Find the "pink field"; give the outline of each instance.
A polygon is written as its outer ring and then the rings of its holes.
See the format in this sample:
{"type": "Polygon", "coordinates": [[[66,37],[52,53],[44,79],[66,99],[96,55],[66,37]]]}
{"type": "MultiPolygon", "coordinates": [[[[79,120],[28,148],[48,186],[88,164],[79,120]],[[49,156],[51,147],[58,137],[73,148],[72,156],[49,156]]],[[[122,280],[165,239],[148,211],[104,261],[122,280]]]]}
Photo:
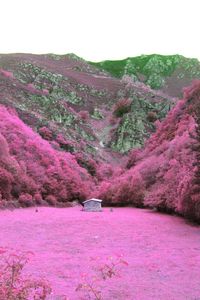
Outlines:
{"type": "Polygon", "coordinates": [[[56,295],[67,294],[70,300],[80,300],[78,293],[74,291],[81,279],[81,272],[91,273],[93,263],[90,258],[99,256],[103,259],[111,255],[122,254],[129,265],[123,267],[120,278],[115,278],[102,282],[102,295],[104,300],[118,299],[123,300],[161,300],[186,300],[195,300],[200,299],[200,228],[186,223],[184,219],[178,217],[165,215],[147,210],[132,208],[114,208],[113,213],[106,207],[102,213],[81,212],[79,207],[62,209],[41,207],[37,213],[34,208],[22,209],[11,211],[0,211],[0,246],[6,246],[21,250],[31,250],[36,254],[27,266],[27,271],[37,277],[44,276],[52,282],[53,294],[50,299],[60,300],[56,295]]]}

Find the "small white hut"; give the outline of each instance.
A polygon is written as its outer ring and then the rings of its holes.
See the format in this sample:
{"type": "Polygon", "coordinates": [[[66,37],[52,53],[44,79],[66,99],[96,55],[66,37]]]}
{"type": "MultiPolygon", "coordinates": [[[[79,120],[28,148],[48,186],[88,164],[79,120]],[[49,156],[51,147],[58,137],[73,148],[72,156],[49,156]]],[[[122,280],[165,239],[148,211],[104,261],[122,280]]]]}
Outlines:
{"type": "Polygon", "coordinates": [[[100,212],[102,211],[102,205],[101,207],[102,200],[94,198],[87,200],[83,202],[84,208],[83,210],[85,211],[89,211],[100,212]]]}

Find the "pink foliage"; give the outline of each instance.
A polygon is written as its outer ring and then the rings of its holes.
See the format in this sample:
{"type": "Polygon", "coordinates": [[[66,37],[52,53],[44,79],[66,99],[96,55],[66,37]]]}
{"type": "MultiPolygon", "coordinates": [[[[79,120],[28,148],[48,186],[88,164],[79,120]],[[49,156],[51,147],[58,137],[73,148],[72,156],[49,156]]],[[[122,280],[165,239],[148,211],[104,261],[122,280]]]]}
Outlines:
{"type": "Polygon", "coordinates": [[[188,188],[183,190],[183,185],[188,186],[189,185],[193,175],[194,169],[193,163],[195,159],[194,153],[192,152],[191,147],[194,142],[193,138],[190,135],[191,130],[194,130],[195,126],[195,122],[193,117],[183,111],[180,115],[180,107],[183,107],[183,102],[177,104],[177,107],[169,113],[168,117],[160,126],[157,132],[149,140],[144,151],[144,161],[145,163],[149,161],[148,165],[145,166],[145,173],[148,175],[142,174],[141,166],[143,162],[139,162],[136,168],[139,169],[146,183],[147,190],[144,203],[149,206],[156,207],[161,210],[171,212],[176,212],[183,214],[184,209],[183,204],[185,195],[186,196],[189,192],[188,188]]]}
{"type": "Polygon", "coordinates": [[[116,177],[120,176],[123,173],[124,169],[118,166],[112,166],[111,164],[105,163],[100,163],[98,166],[97,170],[96,168],[96,173],[97,179],[101,181],[104,180],[109,180],[116,177]]]}
{"type": "Polygon", "coordinates": [[[25,87],[27,90],[33,93],[36,93],[42,95],[49,95],[49,91],[46,89],[42,89],[42,90],[37,88],[33,83],[28,83],[25,87]]]}
{"type": "Polygon", "coordinates": [[[9,251],[4,248],[0,248],[0,300],[25,300],[30,299],[39,300],[43,300],[47,299],[47,297],[51,292],[51,288],[49,283],[43,279],[36,279],[27,275],[25,276],[23,273],[26,265],[30,259],[30,257],[32,254],[31,252],[23,253],[17,253],[9,251]]]}
{"type": "Polygon", "coordinates": [[[136,165],[136,163],[139,159],[141,151],[141,150],[136,148],[136,149],[131,150],[128,156],[127,168],[129,169],[130,168],[136,165]]]}
{"type": "Polygon", "coordinates": [[[14,78],[14,76],[12,72],[10,71],[5,70],[1,69],[0,68],[0,73],[4,76],[8,78],[14,78]]]}
{"type": "Polygon", "coordinates": [[[192,84],[192,85],[189,86],[184,88],[183,91],[183,93],[184,99],[188,100],[192,97],[193,97],[197,94],[199,93],[200,89],[200,80],[194,80],[192,84]]]}
{"type": "Polygon", "coordinates": [[[37,90],[37,88],[33,85],[35,84],[30,83],[28,84],[27,85],[27,89],[31,92],[36,92],[37,90]]]}
{"type": "Polygon", "coordinates": [[[105,262],[101,262],[99,258],[100,257],[95,257],[90,260],[97,262],[99,265],[95,267],[95,271],[96,271],[94,275],[85,273],[81,274],[81,281],[75,290],[85,296],[84,299],[89,299],[102,300],[104,299],[103,294],[103,290],[101,286],[102,285],[102,281],[105,281],[114,277],[121,277],[121,268],[128,265],[127,261],[124,260],[121,255],[117,255],[116,257],[111,256],[107,258],[105,262]]]}
{"type": "Polygon", "coordinates": [[[27,193],[24,193],[20,194],[19,198],[19,202],[22,206],[26,206],[28,207],[33,205],[33,199],[32,195],[31,195],[27,193]]]}
{"type": "Polygon", "coordinates": [[[0,184],[1,198],[6,199],[11,199],[11,194],[12,184],[14,181],[14,179],[11,173],[6,170],[7,169],[0,168],[0,184]]]}
{"type": "Polygon", "coordinates": [[[115,179],[109,182],[107,181],[103,181],[99,188],[98,197],[99,197],[104,200],[104,204],[109,205],[119,205],[124,206],[129,205],[133,205],[137,207],[142,207],[143,205],[145,186],[144,182],[141,176],[138,172],[133,173],[129,172],[128,172],[115,179]]]}
{"type": "Polygon", "coordinates": [[[119,119],[114,115],[111,115],[110,119],[109,120],[110,125],[112,125],[113,126],[118,124],[119,123],[119,119]]]}
{"type": "Polygon", "coordinates": [[[90,116],[88,111],[81,111],[80,110],[79,115],[82,120],[82,121],[86,122],[89,118],[89,116],[90,116]]]}
{"type": "Polygon", "coordinates": [[[52,148],[48,141],[43,140],[39,135],[35,133],[20,120],[17,115],[9,112],[4,106],[0,106],[0,138],[2,141],[0,148],[0,166],[2,174],[0,184],[0,192],[5,200],[15,199],[19,199],[21,203],[28,205],[33,201],[29,198],[36,194],[40,195],[44,199],[51,195],[55,197],[56,201],[61,201],[65,202],[79,199],[84,200],[90,192],[93,183],[89,174],[77,164],[76,159],[69,153],[58,151],[52,148]],[[27,194],[31,195],[28,198],[27,194]]]}
{"type": "Polygon", "coordinates": [[[36,193],[35,195],[34,193],[33,199],[36,205],[40,205],[41,204],[43,199],[42,198],[42,197],[40,193],[36,193]]]}
{"type": "Polygon", "coordinates": [[[86,156],[87,155],[83,155],[83,153],[77,152],[75,155],[75,157],[79,165],[84,168],[93,176],[97,175],[97,171],[98,165],[97,167],[97,162],[91,158],[86,156]]]}
{"type": "Polygon", "coordinates": [[[67,150],[65,151],[73,152],[75,145],[74,141],[72,141],[64,137],[63,134],[59,133],[56,137],[56,141],[62,149],[67,150]]]}
{"type": "Polygon", "coordinates": [[[114,105],[113,110],[113,115],[117,117],[119,117],[124,116],[122,115],[130,111],[131,107],[132,100],[130,99],[123,98],[125,99],[121,99],[114,105]]]}
{"type": "Polygon", "coordinates": [[[43,89],[42,91],[43,95],[48,95],[49,93],[50,92],[46,89],[43,89]]]}
{"type": "Polygon", "coordinates": [[[55,196],[51,195],[48,195],[45,199],[47,202],[48,203],[52,206],[55,206],[57,201],[56,200],[55,196]]]}
{"type": "Polygon", "coordinates": [[[152,111],[148,112],[147,116],[147,120],[150,122],[152,122],[156,121],[158,117],[156,112],[155,111],[152,111]]]}
{"type": "Polygon", "coordinates": [[[147,142],[143,150],[134,149],[130,154],[127,167],[131,169],[127,171],[119,177],[109,181],[103,181],[99,189],[99,196],[105,199],[106,203],[131,204],[141,207],[143,203],[146,206],[155,207],[160,210],[170,212],[175,212],[200,222],[200,190],[198,186],[200,183],[200,160],[199,156],[200,144],[200,131],[199,127],[200,121],[200,108],[199,104],[200,98],[200,81],[196,81],[191,87],[185,90],[184,99],[179,101],[175,107],[171,110],[165,120],[157,125],[157,129],[147,142]]]}
{"type": "Polygon", "coordinates": [[[39,128],[39,132],[42,137],[47,140],[51,140],[52,138],[52,131],[48,128],[44,126],[44,127],[39,128]]]}

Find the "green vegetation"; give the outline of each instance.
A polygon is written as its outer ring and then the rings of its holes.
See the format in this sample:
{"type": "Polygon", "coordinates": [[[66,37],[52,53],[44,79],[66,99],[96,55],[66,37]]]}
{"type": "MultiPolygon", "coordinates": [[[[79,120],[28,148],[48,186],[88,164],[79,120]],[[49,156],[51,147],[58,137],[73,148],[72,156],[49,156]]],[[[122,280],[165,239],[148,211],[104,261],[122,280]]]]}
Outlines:
{"type": "Polygon", "coordinates": [[[142,147],[146,139],[155,129],[154,121],[164,118],[174,103],[173,97],[180,97],[182,87],[186,86],[192,79],[200,78],[200,62],[196,59],[191,59],[178,55],[165,56],[154,54],[141,56],[115,61],[105,61],[97,63],[88,63],[79,57],[73,54],[60,55],[46,54],[45,59],[47,63],[43,64],[37,57],[30,59],[26,56],[22,59],[17,58],[12,60],[6,56],[0,61],[2,68],[13,72],[13,80],[8,80],[6,73],[3,75],[6,83],[8,82],[7,91],[2,87],[2,101],[13,101],[14,105],[20,112],[22,119],[36,130],[45,124],[51,128],[55,136],[58,130],[69,140],[73,141],[76,146],[66,145],[62,146],[63,151],[68,149],[72,152],[78,149],[92,155],[99,154],[103,157],[104,150],[115,151],[126,153],[133,148],[142,147]],[[98,131],[94,126],[94,119],[98,121],[98,131]],[[97,76],[109,74],[117,78],[111,78],[107,76],[97,76]],[[151,90],[163,88],[163,91],[156,92],[151,90]],[[13,93],[13,99],[5,94],[13,93]],[[64,68],[70,72],[63,73],[64,68]]]}
{"type": "Polygon", "coordinates": [[[149,75],[155,72],[158,72],[166,76],[169,76],[175,69],[181,58],[181,56],[179,55],[165,56],[153,54],[151,55],[144,55],[136,57],[124,59],[125,60],[111,61],[105,61],[97,63],[89,62],[93,65],[110,73],[114,76],[117,77],[121,77],[125,74],[133,74],[137,75],[137,73],[139,73],[145,75],[149,75]]]}
{"type": "Polygon", "coordinates": [[[62,81],[67,81],[67,78],[66,78],[60,74],[56,73],[48,72],[50,71],[45,70],[38,66],[30,63],[21,63],[17,66],[20,67],[14,73],[15,76],[20,82],[25,83],[30,83],[34,84],[34,86],[40,89],[51,87],[59,85],[62,81]]]}
{"type": "Polygon", "coordinates": [[[96,63],[90,62],[89,63],[98,68],[105,71],[109,72],[113,76],[119,78],[123,77],[123,75],[131,75],[134,80],[141,80],[141,77],[143,77],[144,82],[148,84],[151,88],[158,89],[165,85],[165,78],[171,76],[175,70],[179,70],[177,75],[180,79],[184,77],[184,73],[187,71],[189,78],[200,78],[200,62],[196,59],[192,59],[186,58],[180,55],[174,55],[166,56],[154,54],[151,55],[142,55],[137,57],[129,58],[123,60],[113,61],[109,60],[96,63]]]}
{"type": "Polygon", "coordinates": [[[60,99],[64,98],[67,102],[78,105],[83,103],[83,100],[80,96],[79,97],[75,91],[71,90],[72,88],[68,82],[68,78],[67,78],[60,74],[50,72],[30,63],[22,63],[19,65],[19,69],[15,72],[15,77],[22,83],[30,84],[30,83],[34,85],[35,88],[40,90],[47,89],[53,98],[60,99]]]}
{"type": "Polygon", "coordinates": [[[96,108],[95,107],[93,114],[90,116],[94,119],[95,119],[99,120],[104,118],[104,117],[100,111],[96,108]]]}
{"type": "Polygon", "coordinates": [[[161,102],[153,103],[149,102],[148,98],[143,98],[133,95],[132,98],[131,111],[123,115],[120,122],[118,127],[112,132],[110,145],[113,150],[123,153],[127,153],[130,149],[135,148],[142,147],[147,137],[151,134],[149,133],[155,131],[155,126],[151,120],[148,116],[149,113],[154,113],[159,120],[165,117],[170,107],[170,102],[165,99],[161,102]]]}
{"type": "Polygon", "coordinates": [[[48,116],[49,120],[54,121],[65,126],[72,126],[76,121],[76,116],[66,108],[56,99],[50,95],[46,96],[42,95],[27,94],[26,97],[26,102],[23,104],[27,107],[26,108],[33,111],[37,110],[40,114],[45,116],[46,117],[48,116]]]}

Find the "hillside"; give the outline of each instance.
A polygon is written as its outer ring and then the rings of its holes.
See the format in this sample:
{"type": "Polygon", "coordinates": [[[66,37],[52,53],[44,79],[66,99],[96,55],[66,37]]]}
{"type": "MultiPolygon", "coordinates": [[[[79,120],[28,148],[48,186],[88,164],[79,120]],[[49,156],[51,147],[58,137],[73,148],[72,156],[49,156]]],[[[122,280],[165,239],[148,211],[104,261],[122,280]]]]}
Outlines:
{"type": "Polygon", "coordinates": [[[45,204],[56,205],[64,205],[69,201],[86,199],[91,191],[93,181],[88,173],[78,165],[74,157],[69,153],[57,150],[48,142],[43,139],[30,128],[21,121],[12,109],[0,106],[0,194],[0,205],[4,206],[6,201],[10,201],[15,206],[28,206],[45,204]]]}
{"type": "Polygon", "coordinates": [[[121,176],[109,181],[104,181],[99,188],[99,192],[98,196],[102,197],[108,205],[132,205],[140,207],[151,207],[164,212],[177,213],[200,223],[200,190],[199,186],[200,180],[200,159],[199,155],[200,143],[200,131],[199,127],[200,123],[200,81],[195,81],[193,85],[185,90],[183,100],[180,100],[161,123],[157,122],[157,128],[155,132],[146,143],[145,147],[141,150],[134,150],[130,153],[127,168],[121,176]]]}
{"type": "Polygon", "coordinates": [[[133,82],[130,77],[125,78],[122,80],[114,78],[101,72],[83,60],[73,55],[60,56],[52,55],[37,55],[14,54],[12,55],[0,55],[0,77],[1,81],[0,86],[0,103],[11,106],[17,109],[20,118],[36,131],[45,126],[56,135],[61,132],[65,137],[65,149],[72,151],[81,151],[87,154],[100,157],[100,159],[110,160],[110,155],[106,150],[112,150],[125,153],[135,146],[142,146],[145,139],[154,131],[152,121],[147,118],[148,113],[157,112],[156,118],[163,118],[170,107],[174,104],[174,99],[163,93],[153,91],[148,87],[140,83],[133,82]],[[132,102],[130,109],[127,114],[121,115],[121,118],[113,118],[112,113],[113,105],[119,100],[125,98],[130,98],[132,102]],[[93,129],[98,127],[98,131],[93,129]],[[133,135],[133,131],[138,133],[133,135]],[[106,146],[105,150],[102,145],[106,146]]]}
{"type": "Polygon", "coordinates": [[[96,63],[91,62],[90,64],[96,67],[100,70],[105,71],[117,78],[121,78],[125,75],[128,75],[132,77],[134,81],[139,81],[143,82],[149,86],[154,89],[160,89],[169,95],[173,96],[180,97],[181,95],[182,88],[191,84],[192,80],[196,79],[200,79],[200,63],[197,59],[193,58],[187,58],[180,55],[174,55],[166,56],[155,54],[150,55],[144,55],[136,57],[129,57],[129,58],[117,61],[104,61],[96,63]]]}
{"type": "MultiPolygon", "coordinates": [[[[187,208],[181,203],[194,203],[180,196],[181,186],[191,183],[196,173],[193,167],[196,155],[191,146],[195,135],[196,117],[189,110],[189,98],[185,94],[183,102],[178,100],[182,87],[191,83],[192,79],[200,77],[199,61],[178,56],[167,56],[155,55],[132,58],[116,62],[89,63],[73,54],[61,55],[5,54],[0,56],[0,111],[1,117],[0,128],[1,146],[0,151],[1,183],[1,207],[8,200],[16,205],[30,206],[39,203],[49,203],[53,205],[66,205],[75,200],[81,201],[93,195],[102,197],[108,205],[128,205],[156,207],[161,210],[179,213],[199,220],[196,206],[187,208]],[[148,81],[153,77],[158,84],[160,79],[155,76],[162,77],[162,85],[156,86],[148,81]],[[179,199],[179,204],[174,202],[174,198],[179,199]],[[173,174],[181,176],[173,179],[173,174]],[[174,188],[176,194],[171,194],[174,188]]],[[[192,90],[198,90],[198,82],[192,90]]]]}

